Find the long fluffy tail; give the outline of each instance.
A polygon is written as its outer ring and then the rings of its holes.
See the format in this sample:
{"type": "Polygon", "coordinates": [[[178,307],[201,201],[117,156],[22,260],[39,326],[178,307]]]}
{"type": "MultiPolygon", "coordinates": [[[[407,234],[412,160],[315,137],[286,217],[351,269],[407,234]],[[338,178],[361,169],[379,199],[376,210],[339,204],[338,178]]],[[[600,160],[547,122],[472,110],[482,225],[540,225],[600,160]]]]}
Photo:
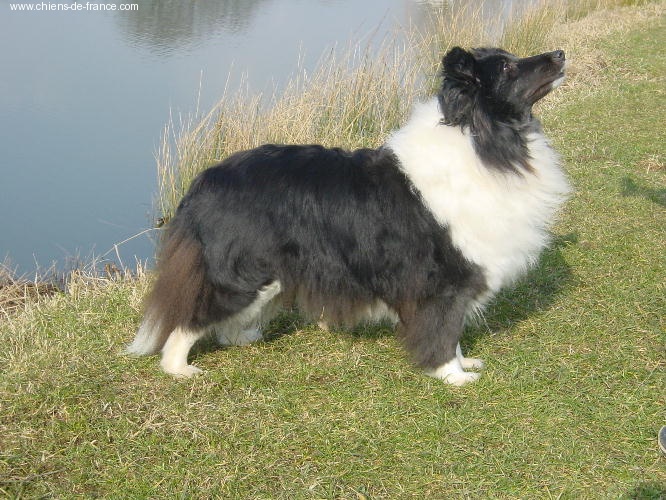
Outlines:
{"type": "Polygon", "coordinates": [[[179,326],[188,327],[195,316],[204,283],[205,273],[201,244],[183,229],[175,225],[167,234],[158,261],[156,282],[146,300],[144,317],[133,341],[126,349],[128,354],[139,356],[157,353],[162,349],[171,332],[179,326]]]}

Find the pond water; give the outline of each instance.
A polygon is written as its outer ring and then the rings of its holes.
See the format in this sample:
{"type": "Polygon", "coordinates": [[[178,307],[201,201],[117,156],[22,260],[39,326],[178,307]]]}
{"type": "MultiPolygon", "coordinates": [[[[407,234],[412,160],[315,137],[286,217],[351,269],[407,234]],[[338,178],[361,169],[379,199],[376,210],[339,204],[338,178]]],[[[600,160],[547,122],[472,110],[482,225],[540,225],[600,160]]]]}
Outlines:
{"type": "MultiPolygon", "coordinates": [[[[119,8],[115,11],[14,11],[9,1],[0,0],[0,221],[0,263],[5,259],[20,275],[55,265],[59,270],[88,262],[96,255],[131,268],[138,260],[151,262],[154,246],[152,203],[157,190],[156,155],[164,125],[171,115],[209,109],[222,94],[226,85],[236,86],[244,73],[251,91],[271,91],[285,82],[298,66],[313,67],[325,50],[359,40],[382,39],[410,21],[420,23],[434,3],[411,0],[207,0],[188,1],[136,0],[138,10],[120,11],[121,2],[111,2],[119,8]]],[[[505,13],[512,2],[489,2],[488,12],[505,13]]]]}

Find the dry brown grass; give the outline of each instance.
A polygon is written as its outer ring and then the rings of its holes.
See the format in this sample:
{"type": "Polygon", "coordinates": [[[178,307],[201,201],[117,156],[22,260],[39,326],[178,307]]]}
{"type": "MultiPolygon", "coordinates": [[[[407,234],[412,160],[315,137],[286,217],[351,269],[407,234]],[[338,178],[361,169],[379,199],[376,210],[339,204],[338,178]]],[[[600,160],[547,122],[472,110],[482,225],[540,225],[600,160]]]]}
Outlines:
{"type": "MultiPolygon", "coordinates": [[[[647,4],[639,9],[628,7],[604,8],[593,10],[584,17],[559,24],[549,35],[550,46],[565,48],[570,62],[567,79],[563,88],[568,89],[576,88],[580,90],[587,89],[587,93],[593,93],[600,82],[600,74],[609,66],[615,64],[598,46],[598,41],[607,37],[613,33],[621,34],[627,32],[638,24],[662,16],[666,7],[666,2],[661,1],[647,4]]],[[[566,96],[566,92],[561,92],[550,97],[546,105],[551,106],[557,106],[566,96]]],[[[602,3],[601,0],[596,0],[594,4],[602,3]]],[[[611,5],[619,2],[608,1],[611,5]]],[[[623,71],[620,67],[615,71],[623,71]]]]}
{"type": "Polygon", "coordinates": [[[102,266],[97,262],[92,262],[78,268],[68,271],[57,271],[53,268],[31,277],[17,276],[13,268],[8,263],[0,263],[0,323],[10,324],[16,319],[22,322],[21,316],[32,308],[50,304],[62,297],[66,300],[77,300],[89,295],[95,295],[107,290],[112,283],[125,287],[128,282],[132,284],[132,302],[138,309],[149,280],[147,270],[144,264],[139,261],[133,269],[120,269],[110,262],[102,266]]]}
{"type": "Polygon", "coordinates": [[[54,284],[37,280],[31,281],[24,278],[17,278],[8,265],[0,264],[0,321],[4,318],[8,318],[12,315],[24,309],[27,305],[32,304],[44,297],[48,297],[60,291],[60,288],[54,284]]]}
{"type": "Polygon", "coordinates": [[[664,155],[659,155],[653,154],[640,161],[637,165],[647,173],[656,172],[660,172],[666,170],[666,164],[665,160],[664,155]]]}

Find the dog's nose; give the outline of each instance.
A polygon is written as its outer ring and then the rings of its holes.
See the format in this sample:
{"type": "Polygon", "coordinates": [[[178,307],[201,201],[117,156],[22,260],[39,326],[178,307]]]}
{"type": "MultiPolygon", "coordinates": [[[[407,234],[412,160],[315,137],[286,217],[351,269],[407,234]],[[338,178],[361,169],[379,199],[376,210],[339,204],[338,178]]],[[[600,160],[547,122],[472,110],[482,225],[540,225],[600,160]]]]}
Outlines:
{"type": "Polygon", "coordinates": [[[555,50],[557,51],[553,51],[551,54],[552,59],[556,61],[563,61],[565,58],[565,54],[563,50],[555,50]]]}

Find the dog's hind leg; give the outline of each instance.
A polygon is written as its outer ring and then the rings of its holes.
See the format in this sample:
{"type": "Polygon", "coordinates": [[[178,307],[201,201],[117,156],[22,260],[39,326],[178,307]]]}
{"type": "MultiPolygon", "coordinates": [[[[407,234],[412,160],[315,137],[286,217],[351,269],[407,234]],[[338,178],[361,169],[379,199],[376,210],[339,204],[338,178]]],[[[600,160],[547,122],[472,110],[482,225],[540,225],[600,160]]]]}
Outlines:
{"type": "MultiPolygon", "coordinates": [[[[250,305],[212,327],[218,336],[218,341],[222,335],[222,339],[229,345],[243,345],[262,338],[258,328],[264,309],[282,289],[279,281],[275,281],[259,289],[255,299],[250,305]]],[[[188,364],[187,360],[189,352],[193,345],[210,331],[210,327],[198,329],[179,327],[171,332],[162,349],[161,367],[165,372],[178,377],[190,377],[203,371],[192,365],[188,364]]]]}
{"type": "Polygon", "coordinates": [[[191,348],[206,332],[205,330],[194,331],[179,327],[172,331],[162,349],[162,356],[160,364],[162,368],[166,373],[179,377],[190,377],[203,371],[195,366],[187,364],[188,355],[191,348]]]}

